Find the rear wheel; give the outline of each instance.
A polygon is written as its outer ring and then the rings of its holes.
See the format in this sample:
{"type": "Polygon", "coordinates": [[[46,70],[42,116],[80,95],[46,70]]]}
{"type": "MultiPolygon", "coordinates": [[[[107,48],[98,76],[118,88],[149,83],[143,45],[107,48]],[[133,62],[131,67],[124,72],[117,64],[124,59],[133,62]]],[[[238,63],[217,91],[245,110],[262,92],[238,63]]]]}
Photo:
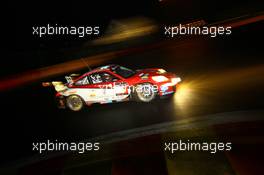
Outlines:
{"type": "Polygon", "coordinates": [[[141,84],[137,85],[134,91],[136,91],[133,93],[133,97],[136,101],[143,102],[149,102],[155,99],[157,92],[155,92],[155,89],[153,85],[149,83],[143,83],[145,84],[141,84]]]}
{"type": "Polygon", "coordinates": [[[76,95],[72,95],[68,97],[67,96],[66,103],[68,108],[73,111],[79,111],[83,108],[84,104],[82,99],[80,99],[82,98],[76,95]]]}

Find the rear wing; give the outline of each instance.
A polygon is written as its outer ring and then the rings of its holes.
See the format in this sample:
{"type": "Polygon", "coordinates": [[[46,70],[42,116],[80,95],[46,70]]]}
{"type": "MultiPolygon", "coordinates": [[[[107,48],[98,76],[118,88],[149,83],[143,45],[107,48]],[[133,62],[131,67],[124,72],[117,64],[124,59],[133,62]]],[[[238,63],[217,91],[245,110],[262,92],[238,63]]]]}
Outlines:
{"type": "MultiPolygon", "coordinates": [[[[57,92],[60,92],[66,90],[68,87],[61,81],[53,81],[51,82],[42,82],[42,86],[45,87],[49,87],[53,86],[57,92]]],[[[65,76],[65,78],[68,84],[74,83],[73,82],[73,81],[75,78],[81,76],[78,74],[72,74],[68,76],[65,76]]]]}
{"type": "Polygon", "coordinates": [[[45,87],[52,87],[53,86],[57,92],[60,92],[66,90],[68,88],[63,82],[59,81],[54,81],[50,82],[42,82],[42,86],[45,87]]]}

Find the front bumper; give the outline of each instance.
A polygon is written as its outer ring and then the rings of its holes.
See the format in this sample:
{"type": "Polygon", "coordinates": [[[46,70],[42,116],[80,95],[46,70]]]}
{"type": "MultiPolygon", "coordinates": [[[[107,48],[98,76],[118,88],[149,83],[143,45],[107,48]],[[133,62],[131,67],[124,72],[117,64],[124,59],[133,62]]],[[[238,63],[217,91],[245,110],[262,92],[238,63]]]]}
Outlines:
{"type": "Polygon", "coordinates": [[[164,96],[172,94],[176,92],[177,87],[181,81],[181,79],[179,78],[171,78],[171,81],[170,82],[166,82],[159,85],[159,94],[160,96],[164,96]]]}
{"type": "Polygon", "coordinates": [[[159,95],[162,96],[169,95],[175,93],[177,88],[176,89],[176,85],[174,86],[161,86],[160,88],[159,95]]]}

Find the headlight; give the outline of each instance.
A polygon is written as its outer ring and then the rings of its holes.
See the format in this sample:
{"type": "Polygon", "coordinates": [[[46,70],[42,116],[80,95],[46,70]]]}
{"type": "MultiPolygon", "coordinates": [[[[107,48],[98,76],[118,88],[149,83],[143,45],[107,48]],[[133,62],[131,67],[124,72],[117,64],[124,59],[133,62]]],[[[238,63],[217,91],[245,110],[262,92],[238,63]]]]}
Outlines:
{"type": "Polygon", "coordinates": [[[158,72],[161,74],[166,73],[166,70],[162,69],[158,69],[158,72]]]}
{"type": "Polygon", "coordinates": [[[153,76],[152,79],[156,82],[164,82],[169,80],[167,77],[163,76],[153,76]]]}
{"type": "Polygon", "coordinates": [[[175,78],[172,78],[171,81],[172,82],[166,83],[162,86],[174,86],[180,82],[181,82],[181,78],[179,77],[175,78]]]}
{"type": "Polygon", "coordinates": [[[172,78],[171,81],[173,85],[175,85],[180,82],[181,82],[181,78],[179,77],[175,78],[172,78]]]}

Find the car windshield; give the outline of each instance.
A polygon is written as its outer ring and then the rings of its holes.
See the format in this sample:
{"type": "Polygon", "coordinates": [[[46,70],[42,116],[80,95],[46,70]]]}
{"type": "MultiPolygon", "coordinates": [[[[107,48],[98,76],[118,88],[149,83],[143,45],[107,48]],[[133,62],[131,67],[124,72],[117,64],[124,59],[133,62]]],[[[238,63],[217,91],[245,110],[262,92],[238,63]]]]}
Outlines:
{"type": "Polygon", "coordinates": [[[128,78],[134,75],[136,72],[132,70],[125,67],[119,66],[117,66],[112,69],[114,73],[115,73],[125,78],[128,78]]]}

